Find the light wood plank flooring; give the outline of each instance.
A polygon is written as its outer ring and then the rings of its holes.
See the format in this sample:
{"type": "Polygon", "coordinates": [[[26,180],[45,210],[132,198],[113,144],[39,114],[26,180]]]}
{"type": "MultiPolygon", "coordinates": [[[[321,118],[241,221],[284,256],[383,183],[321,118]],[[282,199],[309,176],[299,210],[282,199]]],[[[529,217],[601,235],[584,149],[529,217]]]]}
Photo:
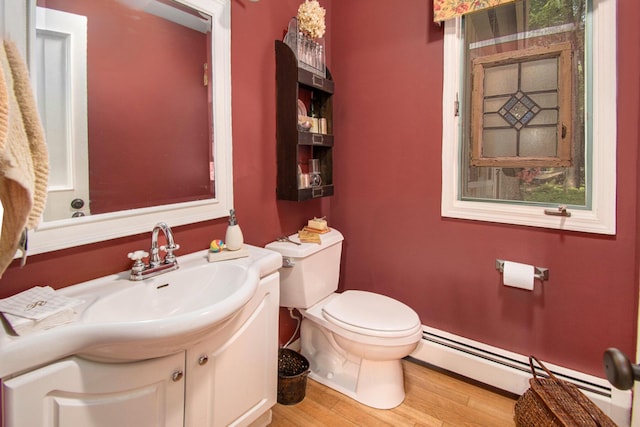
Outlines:
{"type": "Polygon", "coordinates": [[[404,360],[405,389],[407,394],[404,403],[390,410],[381,410],[370,408],[351,399],[310,379],[307,379],[306,398],[297,405],[284,405],[276,404],[273,408],[273,420],[271,426],[278,427],[301,426],[330,426],[334,427],[347,426],[413,426],[417,427],[428,426],[448,427],[459,426],[514,426],[513,415],[515,397],[497,393],[476,384],[471,383],[423,365],[404,360]]]}

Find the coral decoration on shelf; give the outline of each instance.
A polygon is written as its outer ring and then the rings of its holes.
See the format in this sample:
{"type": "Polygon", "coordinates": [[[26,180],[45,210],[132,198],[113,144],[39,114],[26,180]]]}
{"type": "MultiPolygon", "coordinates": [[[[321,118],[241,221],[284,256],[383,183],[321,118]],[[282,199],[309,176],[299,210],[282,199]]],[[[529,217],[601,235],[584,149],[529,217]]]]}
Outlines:
{"type": "Polygon", "coordinates": [[[314,39],[322,38],[325,32],[325,18],[326,10],[322,8],[317,0],[304,0],[306,1],[299,6],[297,17],[299,30],[308,37],[314,39]]]}
{"type": "Polygon", "coordinates": [[[284,43],[288,45],[296,55],[300,67],[306,70],[323,77],[326,77],[326,73],[324,43],[323,37],[325,33],[325,9],[320,6],[318,0],[306,0],[299,6],[297,16],[290,20],[287,32],[284,39],[284,43]]]}

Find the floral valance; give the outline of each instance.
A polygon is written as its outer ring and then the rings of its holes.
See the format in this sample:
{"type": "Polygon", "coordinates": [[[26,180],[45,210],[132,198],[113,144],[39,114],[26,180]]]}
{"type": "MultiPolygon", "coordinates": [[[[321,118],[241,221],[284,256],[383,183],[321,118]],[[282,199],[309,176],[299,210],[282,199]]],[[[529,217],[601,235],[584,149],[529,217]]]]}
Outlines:
{"type": "Polygon", "coordinates": [[[488,8],[515,1],[516,0],[434,0],[434,21],[439,22],[449,19],[458,17],[468,13],[488,8]]]}

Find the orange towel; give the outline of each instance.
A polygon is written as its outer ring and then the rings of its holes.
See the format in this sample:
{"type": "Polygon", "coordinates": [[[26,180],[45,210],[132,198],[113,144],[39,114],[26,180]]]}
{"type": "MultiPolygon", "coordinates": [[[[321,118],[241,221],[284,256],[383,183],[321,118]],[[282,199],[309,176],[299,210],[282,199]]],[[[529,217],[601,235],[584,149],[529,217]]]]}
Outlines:
{"type": "Polygon", "coordinates": [[[45,205],[48,176],[48,156],[44,134],[33,95],[26,66],[13,42],[4,41],[0,54],[0,199],[4,210],[2,228],[0,236],[0,277],[15,256],[22,233],[26,229],[35,229],[38,225],[45,205]]]}

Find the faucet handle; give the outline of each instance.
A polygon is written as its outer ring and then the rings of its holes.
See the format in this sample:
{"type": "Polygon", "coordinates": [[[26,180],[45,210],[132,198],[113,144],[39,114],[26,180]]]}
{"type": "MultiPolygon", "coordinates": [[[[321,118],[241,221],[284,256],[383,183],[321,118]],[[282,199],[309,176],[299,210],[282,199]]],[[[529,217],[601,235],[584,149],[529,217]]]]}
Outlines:
{"type": "Polygon", "coordinates": [[[131,277],[135,277],[136,274],[141,273],[146,267],[141,258],[145,258],[149,256],[148,252],[142,250],[138,250],[130,253],[128,253],[128,258],[134,261],[131,271],[132,275],[131,277]]]}
{"type": "Polygon", "coordinates": [[[163,245],[158,248],[162,251],[169,252],[171,252],[180,248],[180,246],[179,244],[175,244],[173,245],[168,245],[170,246],[163,245]]]}
{"type": "Polygon", "coordinates": [[[139,250],[129,253],[128,254],[128,258],[136,262],[140,262],[142,258],[145,258],[149,256],[149,253],[143,250],[139,250]]]}
{"type": "Polygon", "coordinates": [[[173,253],[173,251],[179,249],[180,245],[175,243],[172,245],[166,245],[160,246],[160,250],[166,252],[166,254],[164,260],[165,263],[173,263],[176,261],[176,257],[173,253]]]}

